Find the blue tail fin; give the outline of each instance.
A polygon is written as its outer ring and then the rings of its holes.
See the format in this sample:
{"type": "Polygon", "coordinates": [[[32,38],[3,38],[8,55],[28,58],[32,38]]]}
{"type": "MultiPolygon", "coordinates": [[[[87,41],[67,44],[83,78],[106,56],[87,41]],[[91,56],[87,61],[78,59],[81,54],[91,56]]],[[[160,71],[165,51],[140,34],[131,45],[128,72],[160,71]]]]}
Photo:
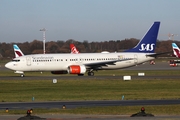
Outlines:
{"type": "Polygon", "coordinates": [[[137,45],[133,48],[125,51],[126,52],[137,52],[150,53],[154,53],[154,52],[156,45],[157,38],[160,24],[160,22],[154,22],[153,24],[144,36],[137,45]]]}

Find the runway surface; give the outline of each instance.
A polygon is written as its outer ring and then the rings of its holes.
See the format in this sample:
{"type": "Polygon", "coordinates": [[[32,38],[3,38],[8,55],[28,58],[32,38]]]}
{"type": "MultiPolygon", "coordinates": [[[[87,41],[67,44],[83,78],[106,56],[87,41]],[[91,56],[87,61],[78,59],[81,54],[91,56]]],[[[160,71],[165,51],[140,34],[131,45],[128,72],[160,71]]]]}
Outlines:
{"type": "MultiPolygon", "coordinates": [[[[32,109],[41,108],[48,108],[46,109],[55,108],[62,108],[63,105],[65,105],[67,109],[70,108],[84,107],[97,106],[120,106],[145,105],[165,105],[180,104],[180,100],[178,99],[176,100],[130,100],[110,101],[70,101],[44,102],[27,102],[7,103],[0,103],[0,109],[2,110],[7,108],[12,109],[27,109],[34,108],[32,109]]],[[[30,80],[34,79],[37,80],[51,80],[55,78],[59,80],[63,79],[75,79],[73,80],[82,79],[86,80],[99,79],[116,79],[120,80],[123,79],[123,76],[57,76],[51,75],[53,76],[27,76],[23,78],[15,76],[0,76],[0,79],[7,80],[11,79],[14,80],[21,80],[19,79],[30,80]]],[[[71,119],[82,120],[86,119],[87,120],[98,120],[102,119],[115,120],[123,119],[128,120],[134,119],[136,120],[143,119],[145,118],[130,118],[129,116],[117,115],[42,115],[42,117],[49,118],[56,118],[56,120],[58,120],[57,118],[65,119],[67,120],[71,119]]],[[[139,65],[134,67],[123,69],[126,70],[176,70],[180,70],[180,67],[170,67],[168,63],[166,62],[159,62],[154,65],[146,64],[139,65]]],[[[164,76],[159,75],[155,75],[153,76],[131,76],[133,80],[150,79],[159,79],[163,80],[163,78],[170,79],[180,79],[180,75],[174,76],[168,76],[170,75],[164,76]]],[[[164,116],[158,116],[151,118],[147,118],[145,119],[159,120],[164,120],[165,118],[174,119],[172,120],[180,119],[180,116],[168,116],[162,115],[164,116]]],[[[5,120],[14,120],[20,117],[16,115],[9,116],[3,115],[5,116],[0,116],[0,119],[5,120]]],[[[1,66],[0,70],[7,70],[7,69],[1,66]]]]}
{"type": "Polygon", "coordinates": [[[0,109],[5,110],[6,108],[13,109],[29,109],[34,108],[32,109],[39,108],[49,109],[54,108],[62,108],[64,104],[65,105],[67,109],[81,107],[88,107],[105,106],[126,106],[145,105],[169,105],[180,104],[180,99],[176,99],[178,100],[121,100],[119,101],[113,100],[105,101],[107,100],[101,101],[69,101],[65,101],[47,102],[14,102],[10,103],[8,102],[0,103],[0,109]]]}

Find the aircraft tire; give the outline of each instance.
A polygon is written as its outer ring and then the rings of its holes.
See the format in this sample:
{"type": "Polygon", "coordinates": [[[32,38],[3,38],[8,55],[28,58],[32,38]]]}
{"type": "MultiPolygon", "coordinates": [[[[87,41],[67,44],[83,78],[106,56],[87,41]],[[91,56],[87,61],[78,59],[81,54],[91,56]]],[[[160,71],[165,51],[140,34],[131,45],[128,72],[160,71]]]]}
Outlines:
{"type": "Polygon", "coordinates": [[[88,72],[88,76],[94,76],[94,72],[92,71],[90,72],[88,72]]]}
{"type": "Polygon", "coordinates": [[[22,77],[24,77],[24,74],[19,75],[22,77]]]}

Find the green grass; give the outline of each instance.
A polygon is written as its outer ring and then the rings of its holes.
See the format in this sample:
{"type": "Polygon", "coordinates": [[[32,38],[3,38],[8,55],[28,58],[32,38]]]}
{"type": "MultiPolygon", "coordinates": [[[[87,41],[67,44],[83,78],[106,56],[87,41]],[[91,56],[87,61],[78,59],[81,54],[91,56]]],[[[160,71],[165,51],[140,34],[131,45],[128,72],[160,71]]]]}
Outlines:
{"type": "Polygon", "coordinates": [[[74,100],[121,100],[122,95],[126,96],[125,97],[125,100],[154,99],[180,99],[180,91],[179,87],[180,85],[180,81],[178,80],[137,80],[131,81],[115,80],[101,80],[95,79],[97,80],[58,80],[56,84],[52,84],[52,80],[1,80],[0,89],[0,101],[5,102],[24,102],[31,101],[33,96],[35,99],[35,101],[45,101],[74,100]]]}

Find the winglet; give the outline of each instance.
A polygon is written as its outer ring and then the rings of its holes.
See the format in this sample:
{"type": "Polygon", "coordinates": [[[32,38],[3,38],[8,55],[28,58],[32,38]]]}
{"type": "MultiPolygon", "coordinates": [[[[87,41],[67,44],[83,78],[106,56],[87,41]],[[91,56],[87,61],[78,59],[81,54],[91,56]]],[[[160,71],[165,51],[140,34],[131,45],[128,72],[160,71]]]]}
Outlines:
{"type": "Polygon", "coordinates": [[[125,51],[126,52],[137,52],[150,53],[154,53],[154,52],[156,45],[157,38],[160,24],[160,22],[154,22],[153,24],[144,36],[137,45],[133,48],[125,51]]]}
{"type": "Polygon", "coordinates": [[[14,48],[15,58],[22,56],[24,56],[23,52],[22,52],[16,44],[14,44],[13,47],[14,48]]]}

